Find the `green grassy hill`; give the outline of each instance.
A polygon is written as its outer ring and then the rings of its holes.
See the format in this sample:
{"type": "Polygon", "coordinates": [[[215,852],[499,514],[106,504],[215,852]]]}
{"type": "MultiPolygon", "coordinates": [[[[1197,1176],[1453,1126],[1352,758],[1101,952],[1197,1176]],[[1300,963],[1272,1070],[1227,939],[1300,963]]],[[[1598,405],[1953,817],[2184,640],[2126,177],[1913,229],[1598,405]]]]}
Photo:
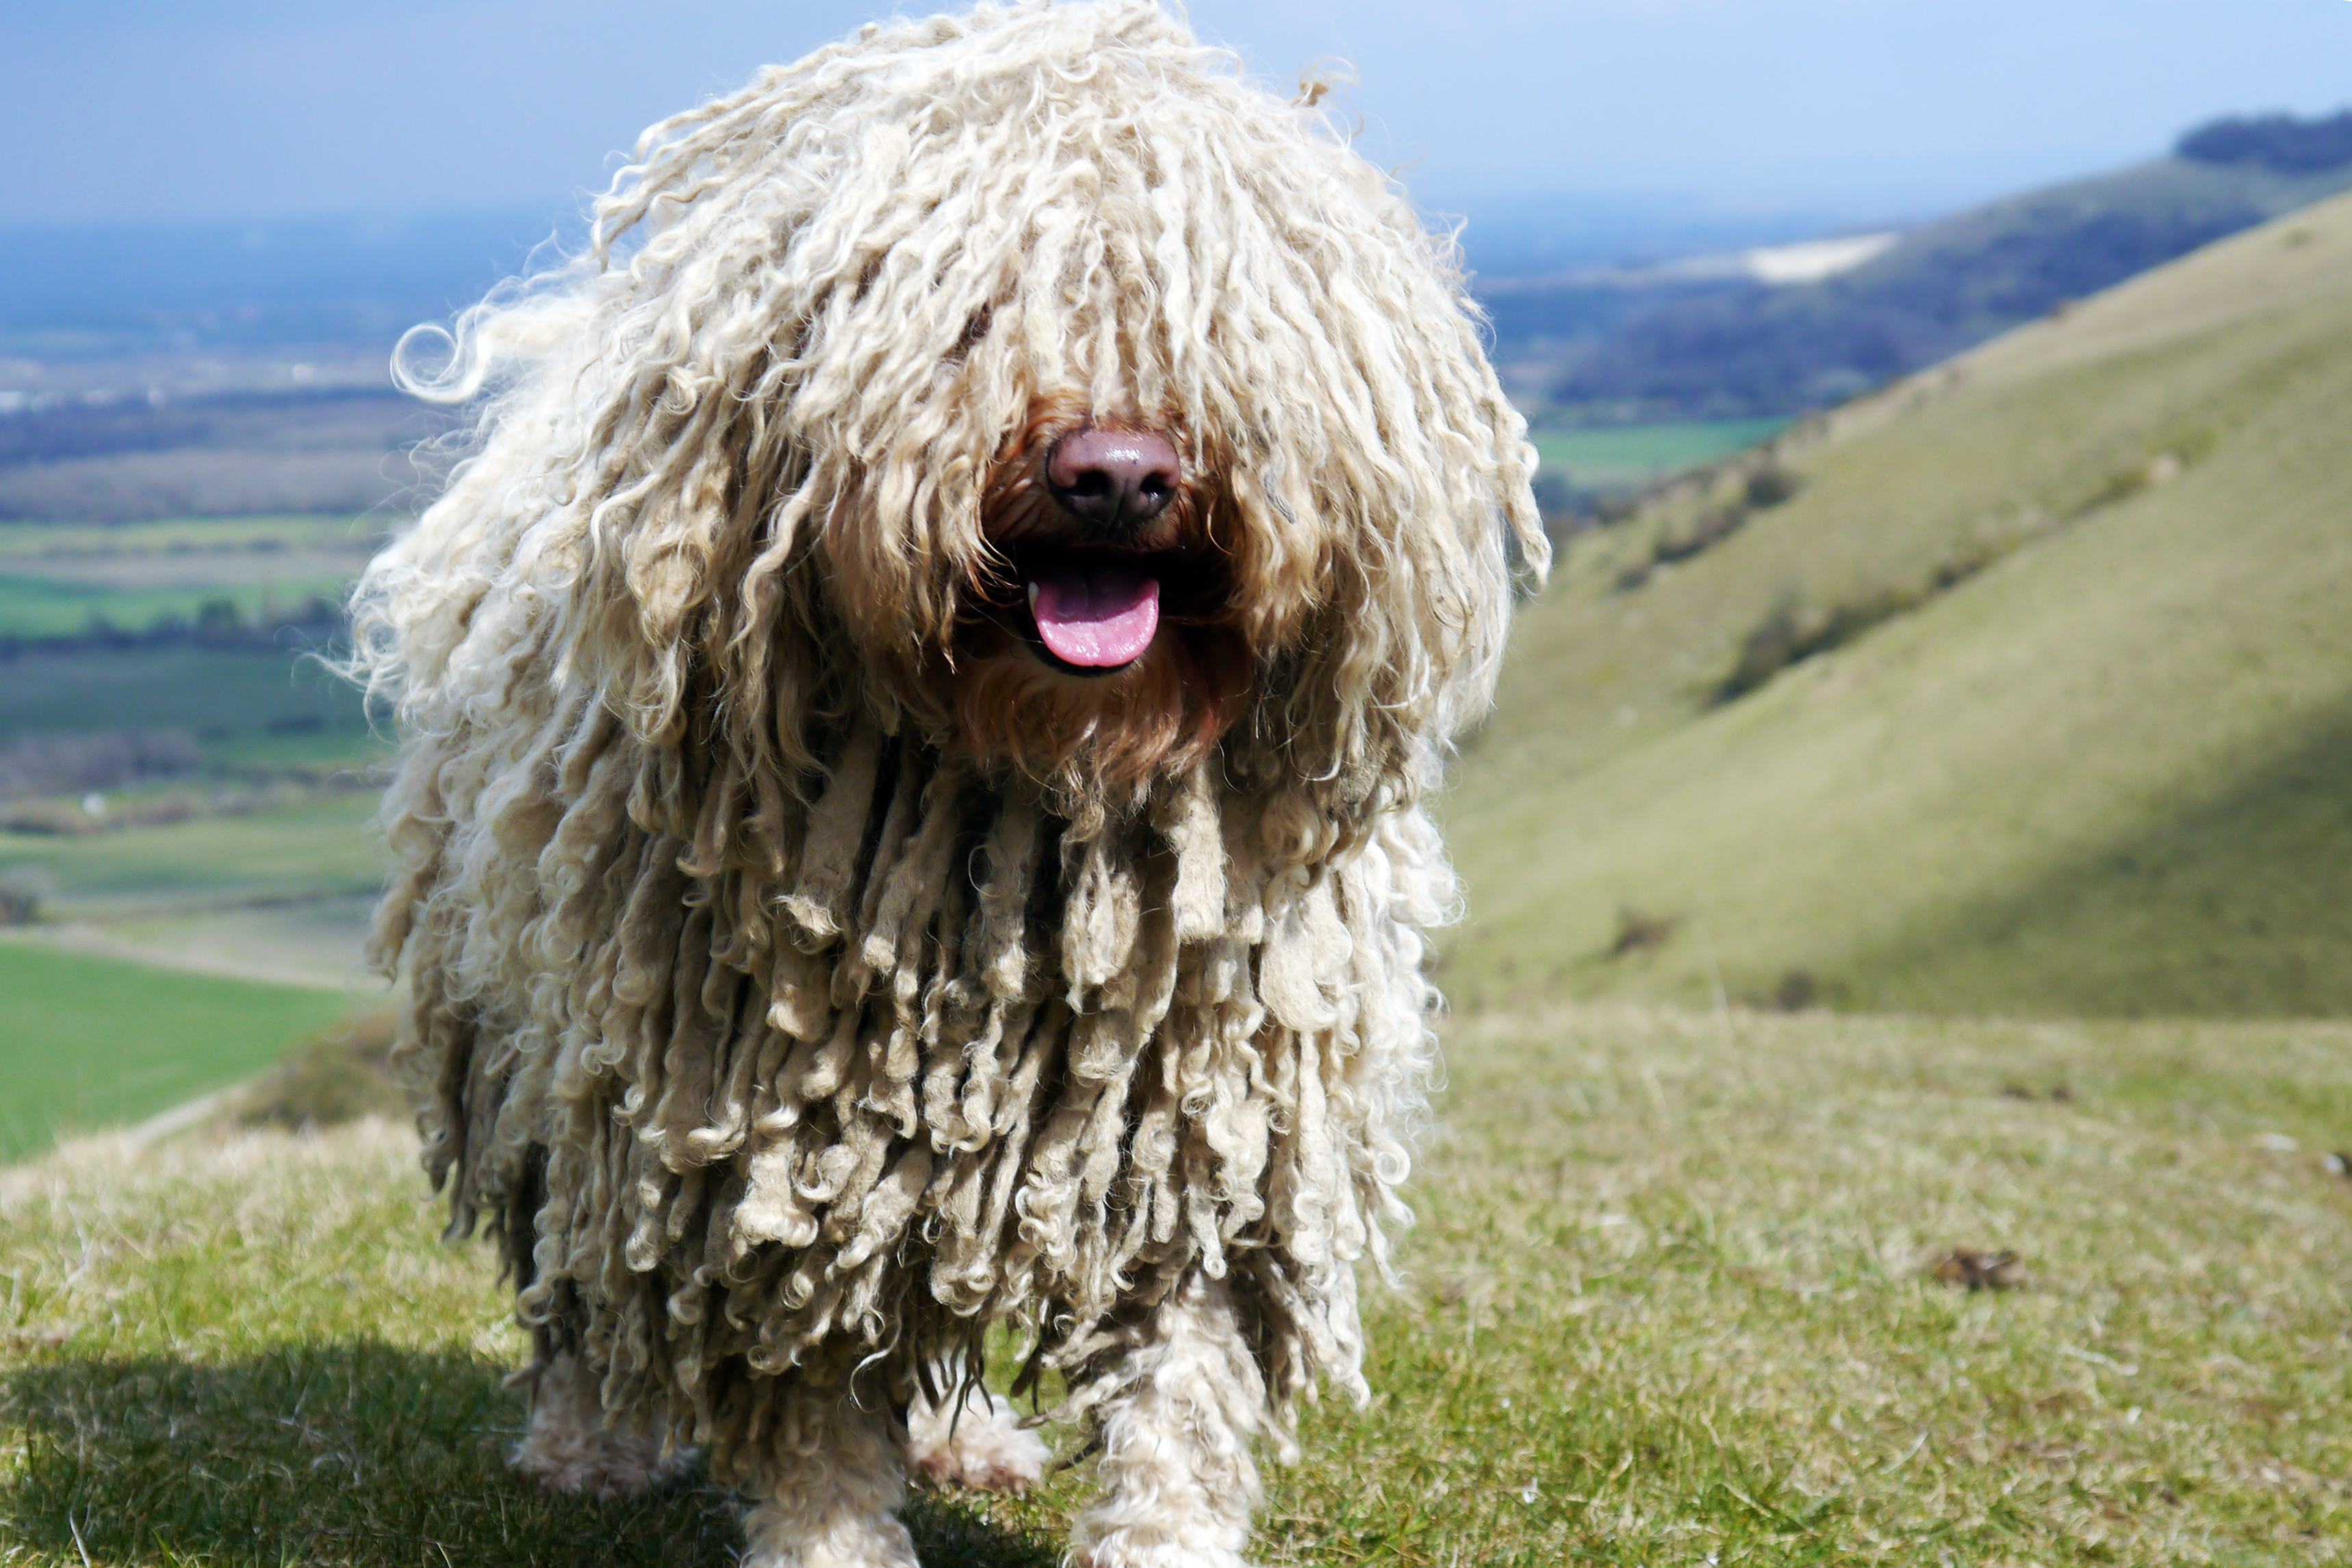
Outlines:
{"type": "Polygon", "coordinates": [[[1775,452],[1679,487],[1633,522],[1581,538],[1520,624],[1496,718],[1472,744],[1445,814],[1471,894],[1469,923],[1449,943],[1449,988],[1473,1005],[1548,994],[1832,1002],[1856,1008],[2016,1014],[2292,1016],[2352,1011],[2352,198],[2339,198],[2215,245],[1782,437],[1775,452]]]}

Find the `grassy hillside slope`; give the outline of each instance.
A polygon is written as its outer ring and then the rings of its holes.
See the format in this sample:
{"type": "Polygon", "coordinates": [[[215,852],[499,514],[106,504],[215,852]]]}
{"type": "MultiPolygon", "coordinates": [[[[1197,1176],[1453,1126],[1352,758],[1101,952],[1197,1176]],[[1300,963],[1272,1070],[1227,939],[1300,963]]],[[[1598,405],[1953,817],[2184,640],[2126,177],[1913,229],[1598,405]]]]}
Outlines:
{"type": "MultiPolygon", "coordinates": [[[[1331,1399],[1306,1415],[1303,1464],[1274,1468],[1253,1562],[1286,1564],[1699,1564],[2340,1563],[2352,1541],[2352,1385],[2341,1350],[2352,1250],[2352,1190],[2318,1155],[2352,1113],[2352,1030],[2341,1024],[2042,1026],[1655,1014],[1615,1008],[1457,1028],[1442,1127],[1417,1177],[1403,1289],[1369,1291],[1370,1409],[1331,1399]],[[2016,1253],[2007,1291],[1941,1284],[1926,1266],[1952,1249],[2016,1253]]],[[[96,1143],[0,1177],[0,1562],[34,1565],[727,1563],[736,1535],[727,1500],[698,1479],[634,1504],[547,1499],[503,1468],[521,1412],[502,1375],[522,1356],[486,1246],[445,1247],[407,1136],[378,1123],[316,1140],[259,1135],[130,1154],[96,1143]]],[[[919,1493],[909,1521],[933,1568],[1052,1568],[1093,1479],[1081,1464],[1017,1501],[919,1493]]]]}
{"type": "Polygon", "coordinates": [[[2352,464],[2344,457],[2352,393],[2352,198],[2341,198],[2214,246],[1783,437],[1774,461],[1798,491],[1777,506],[1739,506],[1740,472],[1674,494],[1634,523],[1580,540],[1547,596],[1523,617],[1496,719],[1474,743],[1445,814],[1471,891],[1470,921],[1450,944],[1451,988],[1471,1003],[1536,994],[1823,998],[1864,1008],[2007,1013],[2308,1015],[2352,1011],[2352,464]],[[1734,700],[1721,700],[1744,655],[1831,644],[1734,700]]]}

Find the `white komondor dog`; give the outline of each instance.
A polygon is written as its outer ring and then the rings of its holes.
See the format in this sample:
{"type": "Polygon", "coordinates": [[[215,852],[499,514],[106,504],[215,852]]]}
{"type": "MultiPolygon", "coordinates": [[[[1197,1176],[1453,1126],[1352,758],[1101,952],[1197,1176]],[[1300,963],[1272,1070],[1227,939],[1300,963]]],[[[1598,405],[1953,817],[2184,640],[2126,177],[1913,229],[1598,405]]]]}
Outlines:
{"type": "Polygon", "coordinates": [[[984,1335],[1003,1323],[1063,1393],[1053,1415],[1090,1423],[1107,1498],[1079,1522],[1073,1553],[1096,1566],[1236,1563],[1258,1488],[1253,1439],[1289,1451],[1294,1401],[1321,1379],[1364,1398],[1357,1269],[1383,1268],[1433,1046],[1423,932],[1447,917],[1454,885],[1423,804],[1455,731],[1487,705],[1514,587],[1546,564],[1521,426],[1486,362],[1454,251],[1314,108],[1267,95],[1147,0],[1014,6],[864,32],[651,131],[600,207],[590,253],[467,312],[422,392],[478,408],[467,453],[436,505],[372,565],[357,595],[362,670],[398,710],[404,751],[384,812],[397,867],[376,940],[406,995],[398,1061],[461,1233],[483,1220],[502,1239],[538,1347],[523,1466],[561,1488],[641,1488],[692,1447],[751,1497],[751,1563],[910,1564],[898,1506],[909,1469],[989,1487],[1034,1479],[1045,1450],[979,1383],[984,1335]]]}

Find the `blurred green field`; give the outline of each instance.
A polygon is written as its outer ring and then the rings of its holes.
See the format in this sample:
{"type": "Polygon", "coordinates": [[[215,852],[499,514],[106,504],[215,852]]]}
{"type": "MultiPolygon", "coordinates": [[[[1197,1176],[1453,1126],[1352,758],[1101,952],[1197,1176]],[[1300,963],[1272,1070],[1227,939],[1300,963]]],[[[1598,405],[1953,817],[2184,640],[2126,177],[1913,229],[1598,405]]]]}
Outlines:
{"type": "Polygon", "coordinates": [[[1654,483],[1671,475],[1768,440],[1786,425],[1786,420],[1770,418],[1709,422],[1674,423],[1631,426],[1533,430],[1528,436],[1538,451],[1543,470],[1564,472],[1570,483],[1582,488],[1621,488],[1654,483]]]}
{"type": "Polygon", "coordinates": [[[197,517],[110,523],[0,520],[0,570],[18,570],[27,561],[68,562],[145,554],[173,556],[184,560],[238,554],[315,551],[364,553],[381,535],[383,525],[369,518],[337,515],[299,515],[233,517],[197,517]]]}
{"type": "Polygon", "coordinates": [[[184,973],[63,951],[30,940],[0,941],[0,1165],[37,1155],[58,1134],[134,1122],[248,1077],[273,1064],[297,1040],[326,1027],[347,1009],[347,999],[336,992],[184,973]]]}
{"type": "Polygon", "coordinates": [[[20,654],[0,661],[0,746],[35,736],[132,730],[178,730],[192,734],[210,764],[237,768],[315,767],[362,762],[380,752],[358,692],[316,659],[288,649],[221,648],[184,645],[20,654]]]}
{"type": "Polygon", "coordinates": [[[223,908],[295,904],[370,893],[382,883],[382,868],[372,824],[376,801],[371,791],[302,791],[249,810],[70,835],[12,835],[0,839],[0,869],[35,877],[42,886],[44,908],[58,919],[105,921],[223,908]]]}
{"type": "Polygon", "coordinates": [[[166,622],[195,623],[212,607],[228,604],[245,625],[268,625],[317,601],[338,601],[381,536],[382,523],[364,518],[295,516],[170,520],[118,524],[0,522],[0,637],[41,638],[79,635],[98,628],[136,632],[166,622]]]}
{"type": "Polygon", "coordinates": [[[139,631],[167,622],[195,622],[210,605],[232,605],[240,624],[266,624],[313,601],[339,601],[351,579],[341,574],[312,574],[224,584],[198,584],[172,587],[124,587],[67,577],[0,573],[0,636],[43,638],[77,635],[96,630],[139,631]]]}
{"type": "MultiPolygon", "coordinates": [[[[0,1105],[11,1108],[0,1161],[38,1147],[55,1126],[87,1127],[138,1117],[260,1069],[297,1039],[350,1006],[367,901],[380,883],[369,775],[387,753],[355,692],[318,657],[297,647],[180,644],[0,653],[0,790],[7,790],[0,872],[18,911],[30,897],[37,928],[0,951],[0,1105]]],[[[347,517],[279,516],[104,525],[0,523],[0,640],[197,620],[206,602],[229,601],[245,625],[266,624],[309,596],[339,597],[372,543],[371,527],[347,517]]]]}
{"type": "Polygon", "coordinates": [[[1517,627],[1496,717],[1475,739],[1443,812],[1468,884],[1470,918],[1447,946],[1448,988],[1473,1006],[1567,995],[2025,1016],[2345,1016],[2352,997],[2352,465],[2345,463],[2344,410],[2352,407],[2352,199],[2341,198],[2200,252],[1782,438],[1774,461],[1797,489],[1780,505],[1744,504],[1737,473],[1670,494],[1629,523],[1580,536],[1517,627]],[[1727,678],[1765,647],[1846,616],[1852,633],[1726,701],[1727,678]]]}
{"type": "Polygon", "coordinates": [[[373,897],[381,883],[373,789],[285,782],[221,786],[197,779],[109,798],[106,819],[69,832],[0,834],[0,885],[37,897],[38,924],[0,941],[0,1165],[38,1152],[55,1134],[136,1120],[262,1071],[295,1042],[377,994],[382,984],[360,975],[359,953],[373,897]],[[187,813],[178,820],[138,821],[166,802],[187,813]]]}

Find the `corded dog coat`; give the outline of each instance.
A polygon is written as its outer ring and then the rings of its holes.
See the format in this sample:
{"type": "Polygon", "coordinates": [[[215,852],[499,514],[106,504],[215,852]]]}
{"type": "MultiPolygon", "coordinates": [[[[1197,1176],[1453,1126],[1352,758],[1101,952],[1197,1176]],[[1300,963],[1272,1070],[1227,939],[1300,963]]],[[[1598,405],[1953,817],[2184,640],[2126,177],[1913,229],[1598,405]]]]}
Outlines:
{"type": "Polygon", "coordinates": [[[526,1319],[593,1371],[604,1406],[709,1448],[718,1474],[758,1483],[796,1375],[858,1364],[891,1395],[971,1372],[987,1325],[1016,1322],[1079,1415],[1113,1392],[1160,1306],[1189,1281],[1222,1281],[1272,1430],[1318,1376],[1363,1396],[1355,1269],[1383,1266],[1433,1045],[1423,933],[1447,917],[1455,889],[1423,802],[1454,733],[1487,705],[1514,582],[1545,563],[1521,425],[1486,363],[1454,252],[1315,110],[1266,95],[1144,0],[1024,6],[866,32],[652,130],[602,203],[587,255],[468,311],[415,389],[480,411],[445,493],[371,568],[356,597],[362,672],[396,709],[404,749],[383,815],[397,865],[374,949],[406,998],[397,1056],[460,1231],[485,1218],[509,1240],[526,1319]],[[1087,428],[1147,431],[1172,454],[1173,500],[1119,538],[1085,532],[1049,454],[1087,428]],[[1073,666],[1053,617],[1093,594],[1151,641],[1116,670],[1073,666]]]}

